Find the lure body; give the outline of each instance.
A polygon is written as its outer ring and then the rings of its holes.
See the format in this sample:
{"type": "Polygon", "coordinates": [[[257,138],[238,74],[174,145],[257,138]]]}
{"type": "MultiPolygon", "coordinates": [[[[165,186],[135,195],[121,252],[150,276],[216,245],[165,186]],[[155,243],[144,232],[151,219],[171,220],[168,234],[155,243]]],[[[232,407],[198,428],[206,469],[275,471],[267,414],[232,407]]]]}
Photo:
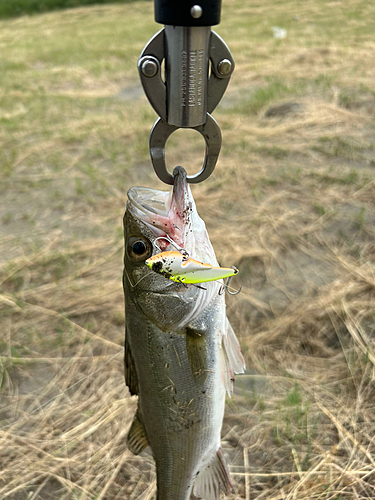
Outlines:
{"type": "Polygon", "coordinates": [[[195,284],[227,278],[236,275],[239,271],[235,268],[228,268],[212,266],[212,265],[200,262],[192,258],[186,256],[182,253],[178,251],[166,251],[155,255],[145,261],[145,264],[151,269],[156,272],[173,281],[189,284],[195,284]]]}

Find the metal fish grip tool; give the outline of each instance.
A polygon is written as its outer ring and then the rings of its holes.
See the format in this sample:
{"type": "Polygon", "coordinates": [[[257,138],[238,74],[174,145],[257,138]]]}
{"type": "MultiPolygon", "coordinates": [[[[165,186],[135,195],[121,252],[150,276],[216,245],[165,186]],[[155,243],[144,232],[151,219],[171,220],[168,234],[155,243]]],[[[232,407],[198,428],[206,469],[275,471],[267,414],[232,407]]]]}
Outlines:
{"type": "Polygon", "coordinates": [[[203,136],[206,146],[204,163],[200,171],[187,177],[190,183],[198,183],[208,178],[214,169],[221,149],[221,134],[219,126],[211,114],[220,101],[227,87],[234,68],[234,60],[225,42],[210,27],[220,23],[221,0],[201,0],[198,5],[190,0],[155,0],[155,22],[166,25],[147,44],[140,56],[138,66],[141,82],[149,102],[159,116],[151,131],[149,143],[151,160],[157,175],[165,183],[173,185],[173,176],[167,170],[165,156],[165,145],[170,135],[179,128],[188,128],[196,130],[203,136]]]}

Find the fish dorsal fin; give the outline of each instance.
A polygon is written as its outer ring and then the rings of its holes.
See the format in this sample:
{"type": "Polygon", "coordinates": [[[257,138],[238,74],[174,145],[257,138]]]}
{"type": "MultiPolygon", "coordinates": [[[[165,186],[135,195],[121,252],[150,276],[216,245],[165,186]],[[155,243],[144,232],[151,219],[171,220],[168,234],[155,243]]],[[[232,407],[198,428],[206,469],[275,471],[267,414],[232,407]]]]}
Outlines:
{"type": "Polygon", "coordinates": [[[132,423],[131,427],[127,436],[127,443],[128,447],[133,454],[137,455],[143,451],[149,444],[145,432],[144,427],[136,414],[132,423]]]}
{"type": "Polygon", "coordinates": [[[133,358],[128,340],[128,337],[126,333],[125,338],[125,354],[124,358],[125,368],[125,382],[129,389],[131,395],[138,395],[139,390],[138,387],[138,381],[133,358]]]}
{"type": "Polygon", "coordinates": [[[220,500],[220,489],[227,495],[233,490],[228,468],[223,453],[221,446],[206,466],[204,470],[200,471],[195,482],[193,490],[195,496],[202,498],[205,500],[220,500]]]}
{"type": "Polygon", "coordinates": [[[230,369],[235,373],[244,373],[245,367],[245,361],[243,356],[241,352],[241,348],[238,340],[232,328],[228,319],[226,317],[225,324],[225,331],[223,337],[223,342],[228,359],[230,369]]]}

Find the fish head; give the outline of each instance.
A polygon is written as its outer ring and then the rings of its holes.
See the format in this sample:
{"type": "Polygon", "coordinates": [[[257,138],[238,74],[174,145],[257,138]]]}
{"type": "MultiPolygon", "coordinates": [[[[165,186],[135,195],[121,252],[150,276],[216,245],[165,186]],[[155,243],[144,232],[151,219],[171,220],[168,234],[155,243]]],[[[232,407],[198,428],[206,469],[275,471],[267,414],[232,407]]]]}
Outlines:
{"type": "Polygon", "coordinates": [[[208,305],[219,288],[216,283],[203,284],[205,289],[172,281],[166,277],[153,271],[145,264],[146,260],[163,251],[175,251],[180,248],[202,261],[212,265],[218,264],[203,221],[198,215],[184,169],[178,166],[174,173],[174,186],[170,192],[141,187],[134,187],[129,190],[127,208],[124,218],[125,251],[124,260],[124,287],[126,300],[132,303],[151,321],[164,331],[170,328],[182,328],[198,315],[208,305]]]}

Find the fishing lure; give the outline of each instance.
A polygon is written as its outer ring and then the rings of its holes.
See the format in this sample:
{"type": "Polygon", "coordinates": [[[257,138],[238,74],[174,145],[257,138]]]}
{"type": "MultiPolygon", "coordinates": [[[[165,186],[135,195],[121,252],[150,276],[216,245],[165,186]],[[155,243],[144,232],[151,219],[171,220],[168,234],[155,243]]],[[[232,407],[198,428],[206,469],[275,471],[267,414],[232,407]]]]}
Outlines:
{"type": "Polygon", "coordinates": [[[191,258],[186,254],[179,251],[167,251],[156,254],[144,262],[152,271],[156,272],[173,281],[188,284],[197,284],[231,277],[239,273],[238,269],[234,267],[230,268],[219,267],[215,267],[209,264],[203,263],[191,258]]]}

